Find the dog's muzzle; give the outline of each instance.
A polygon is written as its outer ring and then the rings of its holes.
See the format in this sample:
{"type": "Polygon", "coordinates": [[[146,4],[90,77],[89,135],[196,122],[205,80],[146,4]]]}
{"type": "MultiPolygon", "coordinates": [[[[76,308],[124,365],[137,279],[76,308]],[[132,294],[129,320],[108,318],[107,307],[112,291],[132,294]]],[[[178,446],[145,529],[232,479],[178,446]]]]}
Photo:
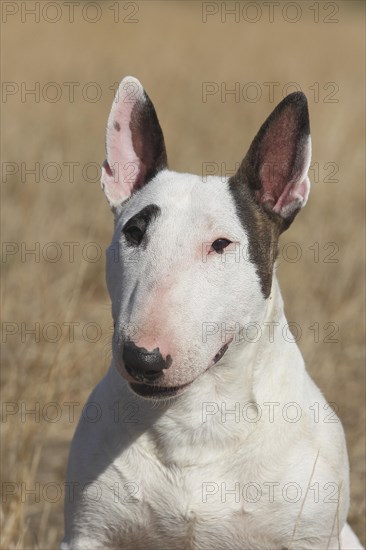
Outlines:
{"type": "MultiPolygon", "coordinates": [[[[129,382],[131,389],[140,396],[149,399],[165,399],[179,395],[192,384],[194,380],[179,386],[170,386],[160,385],[163,380],[164,370],[168,369],[172,363],[172,359],[169,354],[165,360],[157,348],[152,351],[148,351],[144,348],[139,348],[132,342],[126,342],[123,351],[123,360],[126,372],[137,382],[129,382]]],[[[222,346],[216,354],[207,368],[207,370],[221,359],[227,350],[232,340],[222,346]]]]}

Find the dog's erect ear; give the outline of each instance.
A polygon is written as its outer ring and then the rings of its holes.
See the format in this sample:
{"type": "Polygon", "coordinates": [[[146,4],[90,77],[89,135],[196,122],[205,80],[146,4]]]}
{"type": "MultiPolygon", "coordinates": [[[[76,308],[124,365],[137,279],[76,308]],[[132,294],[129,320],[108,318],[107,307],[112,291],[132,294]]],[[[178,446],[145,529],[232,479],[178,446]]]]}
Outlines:
{"type": "Polygon", "coordinates": [[[167,159],[163,134],[153,105],[151,101],[138,80],[132,77],[125,77],[121,82],[117,91],[109,116],[106,135],[106,146],[107,158],[103,164],[101,180],[102,187],[112,209],[116,209],[124,200],[141,187],[158,172],[167,166],[167,159]]]}
{"type": "Polygon", "coordinates": [[[299,210],[306,204],[310,188],[308,174],[311,158],[311,146],[309,116],[306,97],[302,92],[296,92],[287,96],[274,110],[262,126],[253,141],[237,173],[232,180],[231,185],[241,185],[246,184],[250,189],[255,199],[275,221],[279,222],[280,231],[286,229],[290,224],[299,210]]]}

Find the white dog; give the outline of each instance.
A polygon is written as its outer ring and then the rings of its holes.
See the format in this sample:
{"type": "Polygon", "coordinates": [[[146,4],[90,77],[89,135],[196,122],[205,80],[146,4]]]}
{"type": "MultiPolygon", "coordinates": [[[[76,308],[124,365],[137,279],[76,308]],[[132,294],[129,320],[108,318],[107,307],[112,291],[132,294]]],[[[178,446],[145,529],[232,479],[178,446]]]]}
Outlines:
{"type": "Polygon", "coordinates": [[[311,148],[307,100],[301,92],[288,95],[276,108],[258,132],[236,175],[226,180],[168,171],[163,135],[153,105],[138,80],[129,77],[122,80],[108,120],[107,137],[107,159],[103,166],[102,185],[115,217],[114,235],[107,253],[107,282],[114,320],[113,359],[109,372],[92,393],[73,440],[68,468],[63,549],[210,550],[273,550],[362,548],[346,521],[349,503],[348,459],[342,426],[307,373],[299,349],[290,336],[274,268],[280,234],[288,227],[308,199],[311,148]]]}

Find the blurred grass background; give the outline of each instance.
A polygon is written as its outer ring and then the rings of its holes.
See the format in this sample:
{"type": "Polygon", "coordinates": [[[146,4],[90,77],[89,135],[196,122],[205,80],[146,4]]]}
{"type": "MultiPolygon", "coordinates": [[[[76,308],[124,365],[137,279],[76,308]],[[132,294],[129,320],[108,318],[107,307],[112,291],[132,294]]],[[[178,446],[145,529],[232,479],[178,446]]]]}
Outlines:
{"type": "MultiPolygon", "coordinates": [[[[109,244],[113,223],[92,163],[103,162],[105,125],[113,97],[112,86],[128,73],[140,79],[154,102],[165,134],[170,165],[174,170],[202,173],[202,162],[216,162],[225,173],[241,160],[259,126],[282,97],[287,82],[296,83],[308,95],[313,139],[312,192],[307,206],[282,240],[282,247],[294,242],[302,257],[293,263],[281,255],[278,270],[289,320],[299,323],[303,331],[299,343],[311,374],[330,402],[334,402],[345,428],[351,464],[351,524],[364,543],[364,421],[364,191],[364,2],[297,2],[302,14],[291,11],[282,3],[275,9],[273,22],[269,21],[269,8],[258,1],[251,10],[239,1],[240,17],[227,14],[219,2],[98,2],[96,8],[83,1],[75,7],[73,23],[64,3],[41,2],[40,21],[23,11],[21,3],[31,10],[35,2],[2,2],[1,74],[3,82],[1,135],[2,139],[2,239],[3,243],[2,274],[2,400],[5,413],[2,425],[2,548],[58,548],[63,526],[63,501],[54,485],[63,483],[70,440],[83,402],[109,366],[112,326],[109,301],[104,280],[104,253],[94,261],[86,261],[109,244]],[[202,87],[213,81],[219,90],[232,89],[239,83],[241,98],[216,93],[203,100],[202,87]],[[24,250],[40,246],[40,259],[24,254],[24,250]],[[39,162],[40,177],[25,173],[39,162]],[[62,417],[56,422],[50,422],[58,411],[48,403],[57,403],[62,417]],[[40,337],[25,333],[38,323],[40,337]],[[70,242],[76,243],[74,262],[69,258],[70,242]],[[70,402],[76,402],[75,419],[69,418],[70,402]],[[23,92],[39,86],[39,98],[23,92]],[[276,82],[273,99],[269,97],[269,82],[276,82]],[[87,323],[97,323],[101,328],[101,336],[87,323]],[[74,342],[66,323],[74,323],[74,342]],[[314,323],[319,323],[319,338],[314,338],[314,323]],[[39,405],[39,415],[24,414],[39,405]],[[70,163],[74,163],[74,182],[69,176],[70,163]],[[58,250],[62,251],[59,261],[50,261],[58,250]],[[32,488],[41,491],[35,496],[24,492],[32,488]],[[332,325],[339,328],[338,334],[331,335],[332,325]],[[102,96],[93,102],[97,90],[102,96]],[[60,98],[50,101],[61,90],[60,98]]],[[[226,9],[235,8],[235,2],[227,2],[226,9]]]]}

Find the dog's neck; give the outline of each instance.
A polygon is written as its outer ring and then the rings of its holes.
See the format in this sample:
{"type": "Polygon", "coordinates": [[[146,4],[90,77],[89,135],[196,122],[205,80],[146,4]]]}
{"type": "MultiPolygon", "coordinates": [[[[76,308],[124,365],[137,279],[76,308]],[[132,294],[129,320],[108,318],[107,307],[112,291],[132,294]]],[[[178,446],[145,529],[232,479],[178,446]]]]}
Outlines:
{"type": "MultiPolygon", "coordinates": [[[[198,461],[208,461],[217,459],[218,454],[230,452],[256,429],[258,423],[250,421],[258,415],[258,405],[263,415],[269,415],[270,403],[287,403],[295,400],[302,402],[300,379],[304,372],[303,360],[297,345],[283,338],[283,328],[287,325],[282,298],[276,277],[274,275],[270,297],[268,298],[262,321],[257,323],[261,328],[261,336],[254,341],[236,343],[220,362],[196,380],[184,394],[168,401],[158,402],[136,398],[138,413],[136,422],[126,424],[126,428],[134,438],[141,437],[141,444],[157,455],[161,461],[167,464],[173,463],[187,466],[198,461]],[[289,394],[290,379],[295,379],[295,387],[299,388],[296,393],[289,394]]],[[[111,370],[113,391],[121,384],[121,377],[112,365],[111,370]]],[[[135,398],[123,380],[124,399],[130,402],[135,398]]]]}

